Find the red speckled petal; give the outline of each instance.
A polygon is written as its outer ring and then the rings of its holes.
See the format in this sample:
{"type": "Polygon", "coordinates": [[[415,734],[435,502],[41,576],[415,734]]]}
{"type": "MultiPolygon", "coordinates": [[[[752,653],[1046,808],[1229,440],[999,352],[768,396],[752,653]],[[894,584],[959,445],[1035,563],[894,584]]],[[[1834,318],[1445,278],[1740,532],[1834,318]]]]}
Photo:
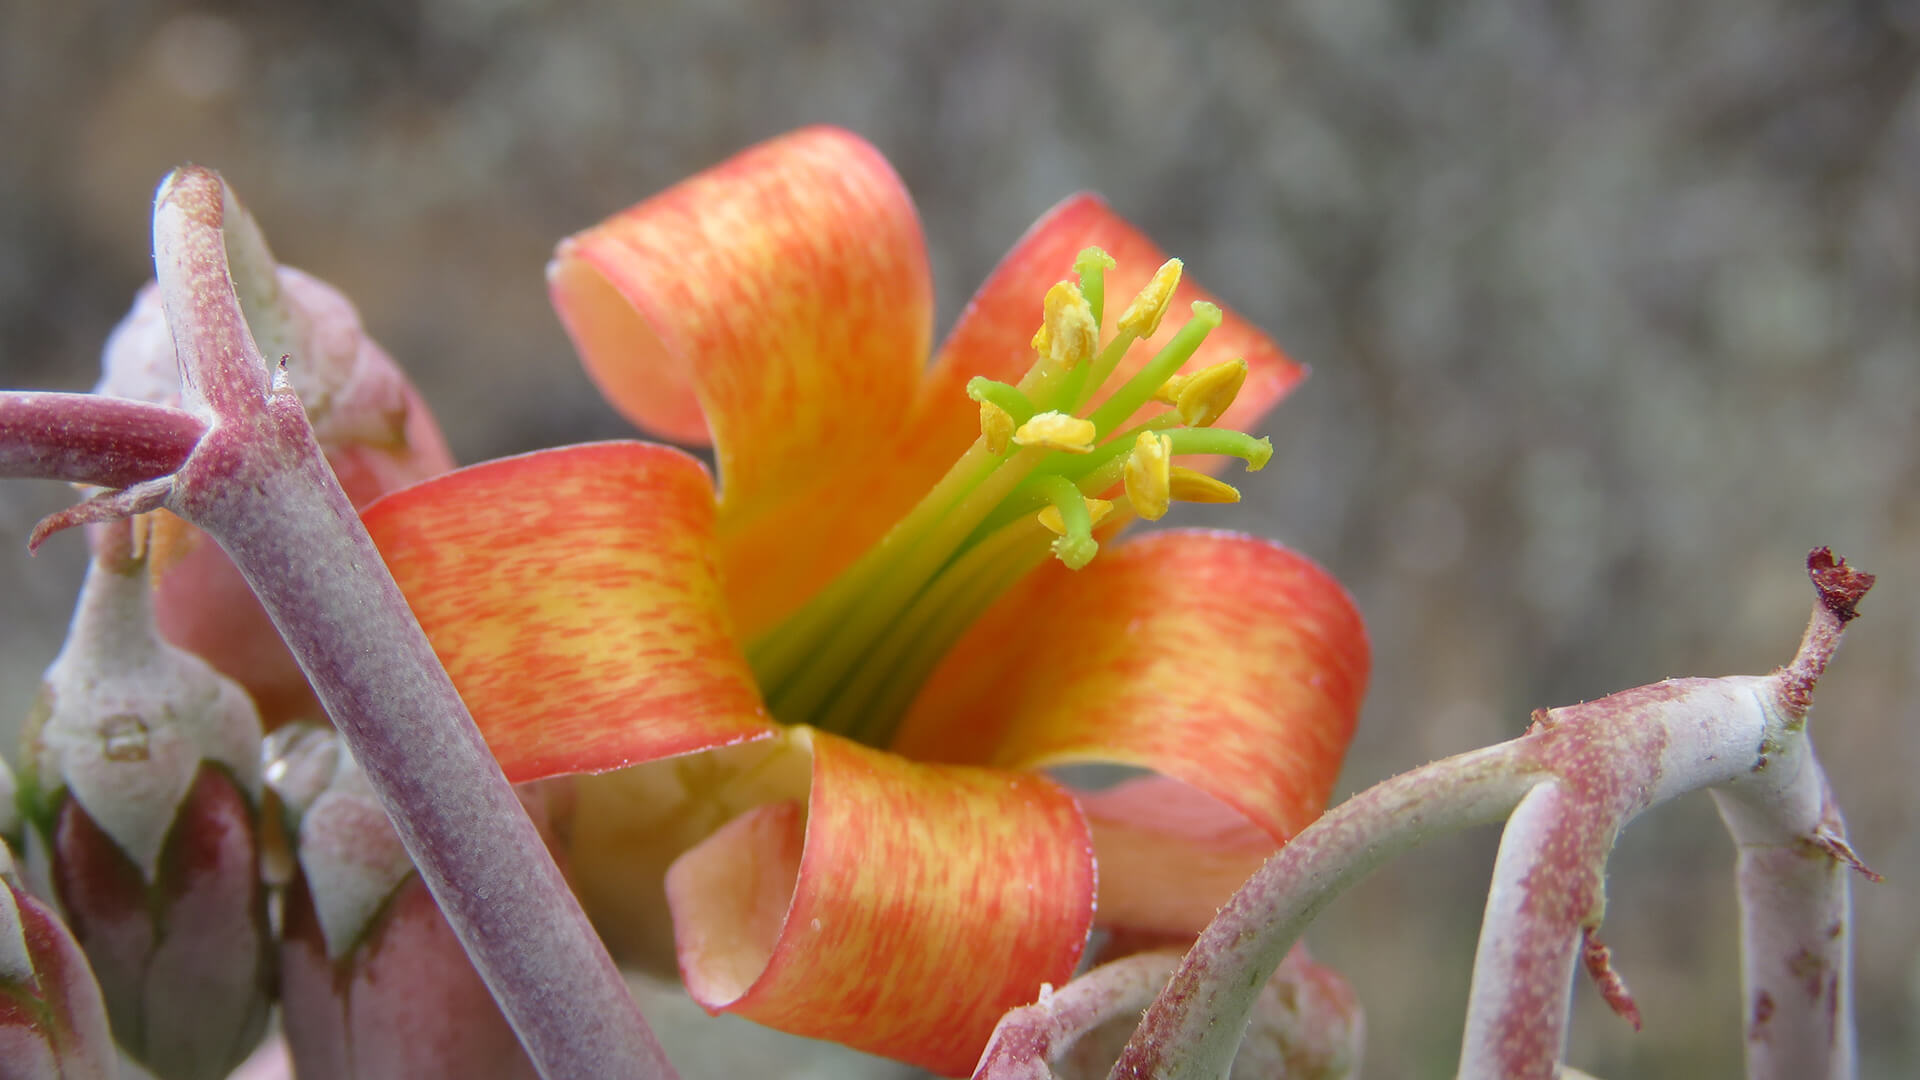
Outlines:
{"type": "Polygon", "coordinates": [[[602,443],[540,452],[463,469],[386,497],[363,511],[366,525],[509,778],[516,783],[564,773],[594,772],[762,737],[774,731],[726,620],[713,554],[713,500],[706,472],[696,460],[674,449],[639,443],[602,443]]]}
{"type": "Polygon", "coordinates": [[[868,495],[871,488],[900,486],[869,478],[893,457],[929,353],[932,313],[931,278],[916,212],[897,176],[876,149],[844,130],[811,127],[755,147],[562,243],[549,270],[552,300],[593,377],[616,407],[644,428],[684,443],[714,442],[721,485],[720,540],[731,601],[747,636],[799,603],[889,526],[901,508],[868,495]]]}
{"type": "Polygon", "coordinates": [[[1269,542],[1231,533],[1169,530],[1108,547],[1086,568],[1075,573],[1050,562],[1009,593],[973,627],[930,678],[902,725],[894,748],[911,757],[1023,769],[1095,760],[1145,767],[1187,783],[1237,810],[1276,841],[1285,840],[1322,812],[1358,715],[1368,667],[1367,641],[1359,614],[1336,581],[1304,557],[1269,542]]]}
{"type": "MultiPolygon", "coordinates": [[[[1081,193],[1056,206],[1024,235],[974,296],[941,349],[924,387],[916,430],[928,445],[965,447],[978,432],[978,406],[965,396],[965,384],[974,374],[1016,383],[1032,363],[1031,338],[1041,322],[1043,295],[1053,283],[1073,277],[1070,269],[1079,252],[1089,246],[1103,247],[1118,265],[1105,273],[1105,326],[1109,333],[1134,295],[1168,257],[1155,243],[1096,196],[1081,193]]],[[[1257,327],[1221,304],[1226,318],[1184,368],[1188,371],[1243,356],[1250,372],[1237,400],[1217,426],[1247,431],[1306,374],[1257,327]]],[[[1135,345],[1117,371],[1116,380],[1143,365],[1185,323],[1191,304],[1196,300],[1220,301],[1197,285],[1190,266],[1159,329],[1151,339],[1135,345]]]]}
{"type": "Polygon", "coordinates": [[[1093,868],[1086,826],[1071,796],[1043,777],[976,768],[920,764],[809,729],[794,729],[793,741],[813,748],[812,786],[805,809],[798,801],[772,802],[735,820],[675,864],[667,877],[683,974],[692,996],[711,1010],[732,1012],[785,1031],[830,1040],[953,1076],[971,1071],[1001,1014],[1036,999],[1042,983],[1061,984],[1070,976],[1083,949],[1093,916],[1093,868]]]}

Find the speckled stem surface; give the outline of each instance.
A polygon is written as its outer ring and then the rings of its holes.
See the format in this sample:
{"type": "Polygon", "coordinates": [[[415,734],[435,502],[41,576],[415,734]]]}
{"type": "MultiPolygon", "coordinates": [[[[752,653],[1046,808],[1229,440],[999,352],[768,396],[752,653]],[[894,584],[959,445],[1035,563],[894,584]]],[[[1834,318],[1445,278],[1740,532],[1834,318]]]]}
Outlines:
{"type": "Polygon", "coordinates": [[[303,407],[281,379],[273,380],[247,329],[229,274],[221,224],[233,204],[216,174],[190,167],[164,181],[157,198],[154,237],[158,280],[192,408],[205,409],[215,421],[175,478],[166,506],[219,539],[280,630],[380,799],[430,890],[544,1077],[668,1077],[674,1072],[483,740],[314,440],[303,407]]]}
{"type": "Polygon", "coordinates": [[[0,477],[44,478],[116,488],[171,474],[184,463],[206,430],[206,423],[183,410],[137,401],[84,394],[0,391],[0,477]]]}
{"type": "Polygon", "coordinates": [[[0,473],[88,482],[122,489],[53,516],[35,532],[36,541],[54,528],[163,506],[217,538],[259,597],[370,781],[432,893],[543,1076],[554,1078],[667,1078],[676,1075],[480,735],[314,440],[304,409],[282,377],[272,379],[242,314],[232,273],[255,278],[263,245],[216,173],[185,167],[163,181],[155,202],[154,239],[157,275],[184,382],[184,411],[77,395],[0,394],[0,473]],[[223,226],[233,217],[239,257],[230,268],[223,226]]]}
{"type": "Polygon", "coordinates": [[[1537,711],[1527,734],[1508,743],[1437,762],[1384,782],[1337,807],[1289,843],[1250,880],[1201,936],[1128,1044],[1111,1076],[1217,1080],[1231,1067],[1253,996],[1309,920],[1332,896],[1396,853],[1443,832],[1511,815],[1497,859],[1476,959],[1459,1076],[1551,1079],[1561,1072],[1574,962],[1582,957],[1612,1008],[1637,1023],[1631,998],[1594,933],[1602,922],[1604,864],[1621,826],[1652,806],[1697,789],[1712,789],[1737,844],[1748,1004],[1748,1071],[1753,1080],[1849,1080],[1855,1069],[1850,982],[1849,870],[1866,872],[1845,842],[1844,827],[1805,730],[1812,690],[1872,580],[1820,548],[1807,561],[1819,600],[1794,662],[1768,676],[1668,680],[1571,707],[1537,711]]]}

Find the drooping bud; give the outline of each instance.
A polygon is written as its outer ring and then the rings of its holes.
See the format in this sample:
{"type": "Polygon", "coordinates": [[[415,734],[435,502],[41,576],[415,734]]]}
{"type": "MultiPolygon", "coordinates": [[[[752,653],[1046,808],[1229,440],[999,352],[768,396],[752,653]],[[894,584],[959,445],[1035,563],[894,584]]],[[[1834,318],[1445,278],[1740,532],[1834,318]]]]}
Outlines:
{"type": "MultiPolygon", "coordinates": [[[[117,1059],[100,990],[78,944],[49,906],[24,889],[14,871],[9,845],[0,842],[0,1080],[91,1080],[113,1076],[117,1059]]],[[[4,764],[0,761],[0,777],[11,783],[4,764]]]]}
{"type": "MultiPolygon", "coordinates": [[[[385,493],[451,469],[453,461],[433,417],[390,357],[367,335],[352,304],[335,289],[300,271],[275,264],[252,221],[243,212],[229,215],[227,237],[234,276],[251,329],[270,364],[280,360],[347,495],[357,507],[385,493]]],[[[318,718],[321,712],[297,666],[234,567],[207,536],[162,510],[151,521],[153,583],[161,628],[170,641],[201,656],[248,689],[269,728],[291,718],[318,718]]],[[[99,393],[170,404],[179,402],[182,384],[156,286],[148,284],[106,342],[99,393]]]]}
{"type": "Polygon", "coordinates": [[[283,1024],[297,1075],[378,1080],[453,1075],[488,1080],[518,1080],[536,1075],[506,1021],[414,869],[369,785],[349,754],[339,748],[333,778],[298,819],[298,874],[287,892],[281,970],[283,1024]]]}
{"type": "Polygon", "coordinates": [[[225,1077],[258,1040],[267,1018],[270,950],[265,888],[258,875],[259,722],[243,691],[204,662],[164,642],[154,623],[142,560],[132,555],[128,525],[117,523],[95,529],[96,550],[64,648],[46,673],[39,702],[25,727],[22,785],[30,848],[98,980],[116,1039],[127,1053],[159,1075],[187,1080],[225,1077]]]}

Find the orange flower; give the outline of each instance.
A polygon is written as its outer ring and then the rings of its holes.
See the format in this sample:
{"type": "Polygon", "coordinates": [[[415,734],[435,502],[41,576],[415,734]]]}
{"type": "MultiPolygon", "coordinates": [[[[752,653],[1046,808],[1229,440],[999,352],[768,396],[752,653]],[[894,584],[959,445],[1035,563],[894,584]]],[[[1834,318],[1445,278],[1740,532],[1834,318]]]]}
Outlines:
{"type": "Polygon", "coordinates": [[[581,896],[617,952],[645,957],[668,929],[687,988],[704,1006],[954,1074],[970,1070],[1000,1014],[1070,977],[1095,923],[1193,932],[1257,862],[1321,811],[1353,726],[1368,666],[1364,629],[1340,586],[1297,554],[1245,535],[1170,531],[1102,547],[1125,519],[1162,513],[1168,500],[1231,501],[1237,492],[1172,457],[1227,454],[1264,465],[1267,443],[1240,433],[1302,375],[1259,331],[1212,304],[1138,232],[1089,195],[1064,202],[1028,232],[976,296],[928,367],[932,289],[919,222],[899,180],[874,149],[843,131],[810,128],[757,147],[563,243],[549,273],[555,302],[590,371],[616,406],[650,432],[714,447],[721,487],[686,453],[640,442],[575,446],[479,465],[394,495],[367,511],[367,523],[511,779],[581,773],[568,855],[581,896]],[[1120,763],[1157,773],[1098,793],[1075,792],[1040,770],[1084,762],[1120,763]]]}

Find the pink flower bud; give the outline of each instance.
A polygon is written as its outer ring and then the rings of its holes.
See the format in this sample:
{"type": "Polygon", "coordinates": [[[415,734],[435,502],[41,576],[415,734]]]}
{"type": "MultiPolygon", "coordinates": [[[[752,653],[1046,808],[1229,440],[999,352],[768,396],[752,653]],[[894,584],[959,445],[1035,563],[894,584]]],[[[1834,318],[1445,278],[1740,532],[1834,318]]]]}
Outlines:
{"type": "Polygon", "coordinates": [[[283,1025],[298,1075],[373,1080],[449,1075],[480,1080],[519,1080],[536,1075],[507,1023],[418,876],[358,768],[342,748],[332,785],[312,801],[299,821],[299,874],[287,893],[281,962],[283,1025]]]}
{"type": "MultiPolygon", "coordinates": [[[[243,289],[249,318],[263,353],[272,362],[285,355],[285,369],[348,496],[357,507],[385,493],[451,469],[454,464],[434,418],[390,357],[367,335],[352,304],[337,291],[305,273],[283,265],[266,288],[243,289]]],[[[320,718],[320,711],[300,671],[237,571],[210,538],[163,511],[154,516],[151,535],[153,579],[161,628],[170,641],[202,656],[248,689],[269,728],[292,718],[320,718]]],[[[99,393],[172,404],[180,400],[180,376],[155,286],[148,285],[106,343],[99,393]]]]}
{"type": "Polygon", "coordinates": [[[13,876],[10,851],[0,842],[0,1080],[91,1080],[113,1076],[117,1059],[100,990],[78,945],[49,907],[20,887],[13,876]]]}
{"type": "Polygon", "coordinates": [[[65,646],[46,674],[38,707],[25,725],[24,805],[32,827],[28,845],[100,983],[115,1037],[126,1052],[168,1078],[223,1078],[249,1051],[265,1026],[271,982],[266,893],[258,873],[259,723],[245,692],[199,659],[162,641],[154,622],[142,563],[125,547],[131,531],[122,523],[95,531],[98,545],[65,646]]]}

